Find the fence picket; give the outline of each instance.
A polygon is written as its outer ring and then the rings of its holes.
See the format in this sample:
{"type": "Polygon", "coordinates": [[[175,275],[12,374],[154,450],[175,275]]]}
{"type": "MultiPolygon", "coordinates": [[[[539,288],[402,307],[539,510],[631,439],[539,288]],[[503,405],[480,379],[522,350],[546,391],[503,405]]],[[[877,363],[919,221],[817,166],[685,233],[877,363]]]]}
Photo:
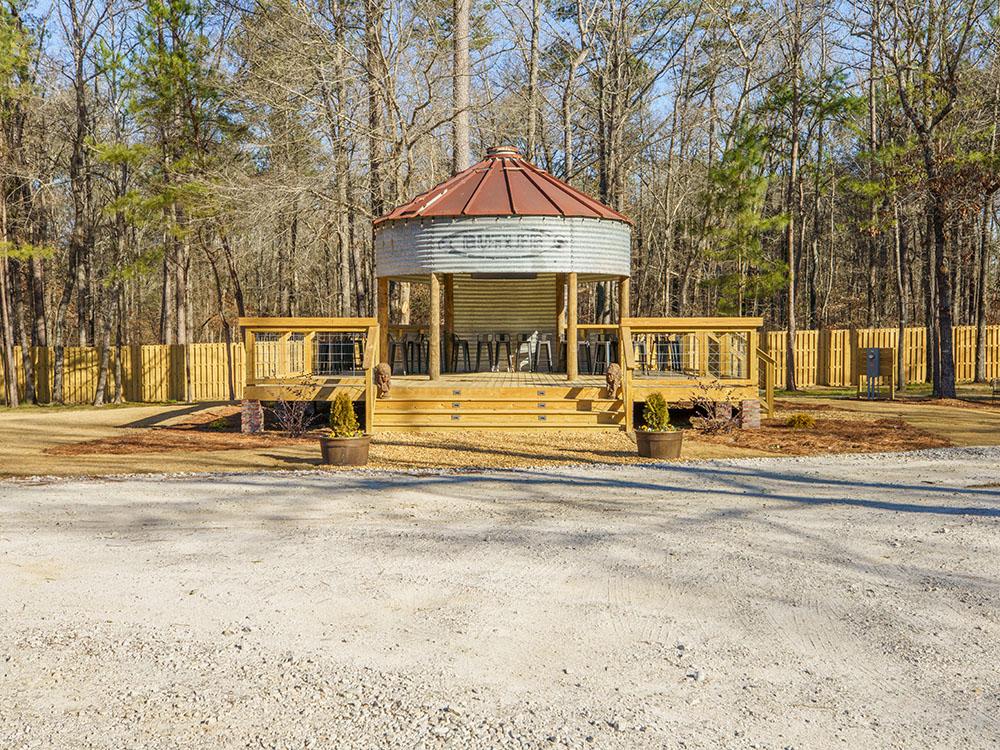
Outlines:
{"type": "MultiPolygon", "coordinates": [[[[231,363],[227,360],[225,343],[202,343],[186,345],[134,345],[112,350],[110,360],[112,369],[120,362],[123,397],[129,402],[202,401],[230,401],[229,371],[231,366],[235,399],[242,398],[245,375],[245,354],[243,342],[230,345],[231,363]]],[[[895,347],[899,346],[899,331],[894,328],[876,329],[834,329],[798,331],[796,337],[796,382],[801,388],[816,385],[843,387],[852,385],[853,363],[858,346],[895,347]]],[[[93,401],[100,368],[99,351],[93,347],[65,347],[64,395],[66,403],[89,403],[93,401]]],[[[925,382],[927,377],[926,328],[910,327],[903,330],[903,357],[907,383],[925,382]]],[[[953,329],[956,377],[959,382],[972,382],[975,374],[976,331],[974,326],[957,326],[953,329]]],[[[31,355],[39,401],[46,402],[51,398],[54,356],[51,348],[33,347],[31,355]]],[[[762,339],[762,346],[776,359],[775,380],[779,388],[785,383],[787,332],[770,330],[762,339]]],[[[1000,330],[999,326],[988,326],[985,350],[987,379],[1000,378],[1000,330]]],[[[15,347],[19,393],[24,394],[25,376],[20,347],[15,347]]],[[[113,395],[114,369],[108,376],[108,399],[113,395]]],[[[5,373],[0,366],[0,389],[5,385],[5,373]]],[[[0,390],[0,405],[5,402],[5,391],[0,390]]]]}

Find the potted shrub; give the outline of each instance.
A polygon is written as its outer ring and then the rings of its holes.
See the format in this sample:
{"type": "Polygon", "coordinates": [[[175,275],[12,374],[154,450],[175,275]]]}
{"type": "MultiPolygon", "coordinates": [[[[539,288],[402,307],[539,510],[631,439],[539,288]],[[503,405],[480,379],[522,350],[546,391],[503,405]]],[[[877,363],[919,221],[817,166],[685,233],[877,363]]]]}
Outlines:
{"type": "Polygon", "coordinates": [[[330,434],[320,438],[323,459],[323,463],[340,466],[358,466],[367,464],[369,450],[370,436],[363,434],[354,411],[352,399],[343,391],[336,396],[331,409],[330,434]]]}
{"type": "Polygon", "coordinates": [[[644,425],[636,432],[639,456],[658,459],[675,459],[680,457],[683,434],[670,424],[669,408],[663,395],[659,393],[653,393],[647,398],[643,413],[644,425]]]}

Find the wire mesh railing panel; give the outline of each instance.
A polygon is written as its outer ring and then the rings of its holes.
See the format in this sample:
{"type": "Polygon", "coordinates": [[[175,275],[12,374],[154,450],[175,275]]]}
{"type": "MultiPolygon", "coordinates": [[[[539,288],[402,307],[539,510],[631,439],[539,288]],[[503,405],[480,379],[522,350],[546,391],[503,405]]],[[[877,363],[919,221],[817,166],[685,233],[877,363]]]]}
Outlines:
{"type": "Polygon", "coordinates": [[[636,375],[656,378],[671,377],[683,377],[700,374],[701,354],[697,334],[679,333],[661,333],[645,334],[633,334],[632,343],[634,348],[636,365],[636,375]]]}
{"type": "Polygon", "coordinates": [[[313,373],[317,375],[338,376],[356,376],[363,375],[364,352],[367,338],[366,334],[357,332],[318,332],[314,342],[314,350],[313,373]]]}
{"type": "Polygon", "coordinates": [[[709,334],[707,338],[708,350],[707,372],[710,376],[722,379],[744,379],[748,377],[749,367],[749,347],[748,334],[744,332],[726,332],[715,334],[709,334]]]}

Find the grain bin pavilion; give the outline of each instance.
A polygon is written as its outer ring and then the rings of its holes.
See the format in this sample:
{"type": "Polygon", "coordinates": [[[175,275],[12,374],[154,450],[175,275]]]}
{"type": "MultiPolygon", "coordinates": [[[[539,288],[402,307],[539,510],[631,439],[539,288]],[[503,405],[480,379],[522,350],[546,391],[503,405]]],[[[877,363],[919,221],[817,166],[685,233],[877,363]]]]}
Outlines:
{"type": "MultiPolygon", "coordinates": [[[[565,338],[576,340],[578,327],[576,295],[579,282],[617,281],[622,316],[627,318],[631,249],[631,220],[529,163],[514,148],[492,148],[483,160],[375,221],[375,258],[381,303],[386,301],[389,280],[427,283],[430,287],[430,316],[427,371],[430,379],[438,379],[442,373],[441,350],[445,353],[444,369],[463,369],[465,345],[482,350],[484,342],[494,348],[492,369],[520,370],[533,365],[514,350],[520,348],[526,356],[538,350],[538,341],[551,343],[537,355],[543,365],[551,348],[553,364],[572,380],[578,376],[578,347],[565,347],[565,338]],[[438,325],[440,304],[444,309],[444,330],[438,325]],[[452,344],[457,344],[462,357],[456,364],[452,344]],[[535,337],[527,346],[517,338],[535,337]],[[515,361],[507,356],[507,338],[515,361]]],[[[387,304],[379,304],[383,334],[391,332],[387,304]]],[[[383,360],[387,362],[393,348],[388,337],[383,340],[383,360]]],[[[607,352],[596,350],[589,365],[607,352]]]]}
{"type": "Polygon", "coordinates": [[[527,162],[514,148],[491,148],[483,160],[374,221],[376,318],[243,318],[247,356],[244,413],[258,414],[261,402],[284,400],[328,401],[344,391],[363,404],[367,432],[400,430],[566,428],[632,429],[638,406],[654,390],[675,404],[710,394],[753,415],[759,413],[759,377],[773,374],[773,364],[758,346],[761,318],[643,318],[630,316],[631,222],[627,217],[527,162]],[[609,281],[618,291],[618,319],[603,323],[578,321],[578,285],[609,281]],[[430,292],[417,321],[405,324],[390,317],[389,292],[391,281],[426,285],[430,292]],[[391,388],[378,397],[374,371],[391,368],[391,388]]]}

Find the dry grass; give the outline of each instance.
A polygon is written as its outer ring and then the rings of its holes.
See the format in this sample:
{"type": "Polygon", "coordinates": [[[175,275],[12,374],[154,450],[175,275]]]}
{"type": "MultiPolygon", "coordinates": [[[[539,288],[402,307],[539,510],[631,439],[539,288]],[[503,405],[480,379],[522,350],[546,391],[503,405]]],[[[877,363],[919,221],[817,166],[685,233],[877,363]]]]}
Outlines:
{"type": "MultiPolygon", "coordinates": [[[[175,405],[95,409],[23,409],[0,412],[0,475],[97,475],[152,472],[243,471],[317,467],[320,463],[316,434],[294,440],[272,431],[257,436],[238,433],[238,409],[230,405],[175,405]]],[[[778,402],[778,412],[758,430],[710,436],[685,431],[684,459],[906,450],[939,446],[1000,443],[1000,410],[983,405],[970,406],[928,401],[878,402],[789,397],[778,402]],[[783,423],[793,413],[807,413],[817,418],[815,429],[789,429],[783,423]]],[[[531,430],[522,432],[469,432],[378,433],[373,440],[370,465],[376,469],[431,469],[510,468],[578,463],[641,463],[632,440],[622,432],[531,430]]]]}

